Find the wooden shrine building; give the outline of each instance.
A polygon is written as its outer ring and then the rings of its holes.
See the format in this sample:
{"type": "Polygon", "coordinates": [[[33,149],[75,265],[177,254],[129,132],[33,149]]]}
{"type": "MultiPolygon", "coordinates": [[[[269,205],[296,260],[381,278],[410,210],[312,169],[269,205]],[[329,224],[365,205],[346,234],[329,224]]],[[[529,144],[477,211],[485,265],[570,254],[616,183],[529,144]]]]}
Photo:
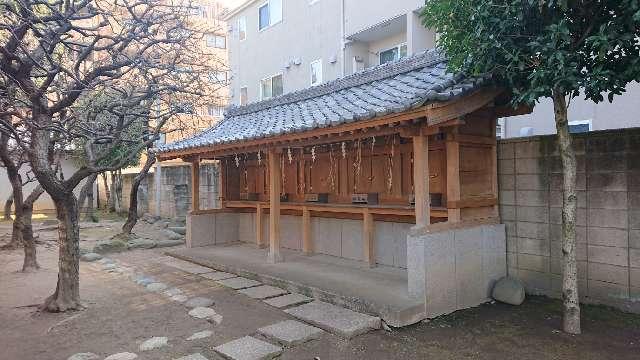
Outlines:
{"type": "MultiPolygon", "coordinates": [[[[163,146],[159,151],[160,160],[179,158],[192,163],[192,211],[188,220],[188,247],[234,242],[245,242],[268,248],[268,262],[283,262],[282,247],[308,254],[321,253],[365,262],[372,266],[380,264],[407,269],[411,296],[423,297],[431,285],[412,285],[413,278],[424,276],[424,264],[414,265],[411,256],[407,257],[408,238],[435,232],[487,224],[499,224],[497,193],[496,118],[514,113],[506,104],[503,91],[492,86],[486,79],[455,76],[447,72],[446,60],[433,50],[398,61],[372,68],[338,80],[264,101],[229,109],[219,124],[192,138],[163,146]],[[219,160],[219,179],[220,209],[200,209],[199,163],[209,159],[219,160]]],[[[427,310],[425,316],[439,312],[427,310]]]]}

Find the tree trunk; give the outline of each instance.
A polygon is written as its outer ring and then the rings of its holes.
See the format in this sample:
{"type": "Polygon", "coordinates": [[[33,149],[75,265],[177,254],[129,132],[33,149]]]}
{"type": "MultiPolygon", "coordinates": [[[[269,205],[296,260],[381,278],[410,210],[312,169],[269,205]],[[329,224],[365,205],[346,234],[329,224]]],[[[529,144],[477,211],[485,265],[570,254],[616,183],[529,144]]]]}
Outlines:
{"type": "Polygon", "coordinates": [[[107,176],[106,172],[102,172],[101,175],[103,182],[103,183],[105,190],[105,204],[104,208],[107,210],[111,209],[110,208],[111,197],[109,184],[108,183],[107,176]]]}
{"type": "Polygon", "coordinates": [[[111,171],[113,172],[110,172],[111,181],[109,203],[109,212],[117,212],[118,210],[117,199],[117,186],[116,181],[117,175],[115,171],[111,171]]]}
{"type": "Polygon", "coordinates": [[[44,189],[39,184],[23,202],[23,206],[22,217],[23,221],[22,226],[22,236],[24,243],[24,254],[25,254],[22,271],[25,272],[40,269],[38,262],[37,264],[36,249],[36,245],[33,233],[32,221],[33,207],[36,200],[44,193],[44,189]]]}
{"type": "Polygon", "coordinates": [[[93,212],[93,187],[98,175],[97,173],[90,175],[87,177],[78,197],[78,206],[81,211],[84,210],[85,212],[85,220],[89,221],[97,222],[93,212]],[[86,200],[86,206],[84,205],[86,200]]]}
{"type": "Polygon", "coordinates": [[[23,208],[23,190],[22,179],[19,173],[19,169],[15,164],[9,153],[8,143],[9,137],[5,134],[0,135],[0,158],[6,170],[8,178],[12,188],[12,196],[14,200],[14,205],[15,217],[13,221],[11,242],[3,247],[15,249],[23,245],[22,231],[23,223],[23,216],[22,212],[23,208]]]}
{"type": "Polygon", "coordinates": [[[12,212],[13,200],[13,195],[11,194],[7,199],[4,206],[4,220],[12,220],[11,216],[12,212]]]}
{"type": "Polygon", "coordinates": [[[93,185],[95,182],[95,178],[94,181],[91,186],[87,193],[87,203],[85,219],[88,221],[94,222],[98,222],[99,221],[95,214],[94,209],[94,190],[93,185]]]}
{"type": "Polygon", "coordinates": [[[563,302],[563,328],[565,332],[572,334],[581,334],[576,254],[576,220],[577,206],[576,183],[576,173],[577,169],[575,152],[572,143],[572,137],[569,131],[565,93],[556,89],[553,93],[555,120],[559,147],[563,170],[563,187],[562,228],[563,238],[562,242],[563,268],[562,294],[563,302]]]}
{"type": "Polygon", "coordinates": [[[80,302],[79,285],[79,234],[77,201],[72,191],[70,191],[61,197],[54,200],[56,208],[57,219],[59,220],[58,233],[59,231],[59,269],[57,285],[54,294],[47,298],[42,306],[42,309],[51,312],[61,312],[83,308],[80,302]]]}
{"type": "Polygon", "coordinates": [[[115,205],[115,209],[117,213],[121,213],[122,211],[122,190],[123,192],[122,175],[121,170],[117,170],[116,173],[115,189],[112,190],[115,192],[115,198],[116,202],[115,205]]]}
{"type": "Polygon", "coordinates": [[[127,219],[122,228],[122,234],[131,234],[132,230],[136,223],[138,218],[138,190],[141,183],[147,175],[150,169],[156,161],[155,155],[147,153],[147,158],[143,167],[138,175],[137,174],[132,183],[131,190],[129,196],[129,206],[127,219]]]}

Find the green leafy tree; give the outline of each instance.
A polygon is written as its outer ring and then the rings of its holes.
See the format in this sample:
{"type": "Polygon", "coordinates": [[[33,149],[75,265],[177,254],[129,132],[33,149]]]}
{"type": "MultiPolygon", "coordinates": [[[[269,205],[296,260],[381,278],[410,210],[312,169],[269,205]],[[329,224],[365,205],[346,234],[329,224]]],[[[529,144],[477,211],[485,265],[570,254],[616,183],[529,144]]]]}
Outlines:
{"type": "Polygon", "coordinates": [[[606,98],[611,102],[615,96],[623,93],[628,83],[640,80],[640,2],[635,0],[429,0],[422,13],[424,24],[439,33],[438,46],[448,55],[450,70],[471,75],[491,75],[495,82],[511,91],[513,104],[534,104],[542,98],[552,98],[560,154],[563,167],[563,276],[562,292],[564,311],[563,327],[566,332],[576,334],[581,333],[576,260],[576,158],[568,126],[567,105],[571,98],[581,96],[598,103],[606,98]]]}

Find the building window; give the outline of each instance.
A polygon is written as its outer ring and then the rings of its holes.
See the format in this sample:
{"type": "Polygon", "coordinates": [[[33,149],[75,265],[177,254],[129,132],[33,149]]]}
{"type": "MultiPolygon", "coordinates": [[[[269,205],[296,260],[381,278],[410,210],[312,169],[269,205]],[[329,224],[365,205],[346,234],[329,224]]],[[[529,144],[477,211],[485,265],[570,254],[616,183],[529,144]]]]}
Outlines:
{"type": "Polygon", "coordinates": [[[379,62],[381,65],[390,62],[396,61],[407,56],[407,44],[400,44],[390,49],[379,52],[379,62]]]}
{"type": "Polygon", "coordinates": [[[247,32],[246,23],[246,17],[242,17],[238,19],[238,28],[239,40],[242,41],[246,39],[246,30],[247,32]]]}
{"type": "Polygon", "coordinates": [[[209,104],[207,108],[207,112],[209,116],[211,116],[222,117],[224,114],[224,107],[222,106],[217,105],[209,104]]]}
{"type": "Polygon", "coordinates": [[[265,100],[274,97],[279,96],[283,94],[283,81],[282,74],[278,74],[271,77],[260,80],[260,88],[261,100],[265,100]]]}
{"type": "Polygon", "coordinates": [[[568,123],[570,133],[583,133],[592,131],[592,121],[593,120],[590,119],[586,120],[581,120],[569,121],[569,125],[568,123]]]}
{"type": "Polygon", "coordinates": [[[268,27],[276,24],[282,21],[282,0],[270,0],[259,7],[259,30],[262,30],[268,27]]]}
{"type": "Polygon", "coordinates": [[[240,90],[240,105],[246,105],[248,101],[248,88],[246,87],[242,87],[240,90]]]}
{"type": "Polygon", "coordinates": [[[208,76],[211,83],[224,84],[226,85],[228,81],[228,75],[227,71],[211,71],[208,76]]]}
{"type": "Polygon", "coordinates": [[[226,47],[226,37],[222,35],[211,34],[207,34],[206,37],[206,43],[208,47],[213,47],[223,49],[227,48],[226,47]]]}
{"type": "Polygon", "coordinates": [[[496,120],[496,138],[499,139],[504,139],[506,135],[505,132],[505,119],[503,118],[496,120]]]}
{"type": "Polygon", "coordinates": [[[322,61],[320,58],[319,60],[312,61],[310,65],[311,73],[311,86],[313,86],[321,84],[323,80],[322,77],[322,61]]]}

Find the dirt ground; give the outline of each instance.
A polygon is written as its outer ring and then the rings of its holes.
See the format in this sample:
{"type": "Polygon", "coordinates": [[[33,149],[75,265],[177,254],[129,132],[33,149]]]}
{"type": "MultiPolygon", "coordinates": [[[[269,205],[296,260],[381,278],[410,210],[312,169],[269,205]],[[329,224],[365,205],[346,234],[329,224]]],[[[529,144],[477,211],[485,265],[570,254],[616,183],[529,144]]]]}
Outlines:
{"type": "MultiPolygon", "coordinates": [[[[74,353],[93,352],[103,357],[125,351],[137,353],[140,359],[173,359],[193,353],[200,353],[210,359],[221,359],[212,351],[213,347],[246,335],[254,335],[257,328],[291,318],[283,312],[198,276],[187,273],[167,264],[169,258],[163,255],[163,249],[140,250],[108,255],[119,264],[184,291],[187,296],[204,296],[215,300],[214,309],[225,318],[217,328],[205,321],[191,318],[182,304],[170,300],[164,295],[147,291],[123,274],[106,272],[99,263],[81,263],[81,295],[87,306],[86,310],[64,314],[39,313],[33,305],[39,303],[54,290],[57,273],[57,251],[55,243],[55,230],[40,231],[39,260],[42,269],[34,273],[20,273],[22,254],[20,250],[0,252],[0,360],[64,360],[74,353]],[[139,344],[156,335],[169,337],[169,347],[141,353],[137,350],[139,344]],[[203,330],[213,330],[213,337],[194,341],[185,341],[191,334],[203,330]]],[[[583,306],[583,335],[572,336],[560,333],[561,314],[559,301],[531,296],[522,306],[515,307],[497,303],[462,311],[427,322],[389,332],[380,329],[348,341],[326,333],[319,339],[285,350],[280,359],[404,359],[640,359],[640,316],[622,313],[605,307],[583,306]]],[[[121,225],[120,221],[110,221],[82,229],[82,247],[90,247],[92,243],[115,233],[121,225]]],[[[158,236],[160,229],[142,223],[135,231],[148,237],[158,236]]],[[[0,223],[0,234],[10,232],[10,223],[0,223]]]]}

